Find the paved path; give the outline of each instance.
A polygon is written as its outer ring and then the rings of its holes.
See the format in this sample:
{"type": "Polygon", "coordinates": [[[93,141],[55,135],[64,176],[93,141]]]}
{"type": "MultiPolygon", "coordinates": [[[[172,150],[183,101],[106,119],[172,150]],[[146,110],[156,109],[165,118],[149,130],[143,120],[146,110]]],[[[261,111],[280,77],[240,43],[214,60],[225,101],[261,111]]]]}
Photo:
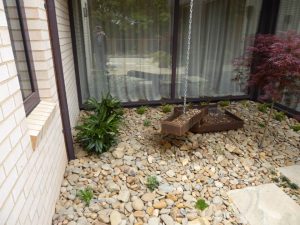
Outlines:
{"type": "Polygon", "coordinates": [[[228,192],[230,198],[240,213],[242,218],[247,221],[251,225],[300,225],[300,206],[294,201],[278,187],[274,184],[265,184],[254,187],[250,187],[242,189],[234,190],[228,192]]]}
{"type": "Polygon", "coordinates": [[[292,166],[278,168],[278,169],[280,172],[282,174],[287,177],[287,178],[291,180],[291,182],[292,182],[296,184],[300,187],[300,165],[294,165],[292,166]]]}

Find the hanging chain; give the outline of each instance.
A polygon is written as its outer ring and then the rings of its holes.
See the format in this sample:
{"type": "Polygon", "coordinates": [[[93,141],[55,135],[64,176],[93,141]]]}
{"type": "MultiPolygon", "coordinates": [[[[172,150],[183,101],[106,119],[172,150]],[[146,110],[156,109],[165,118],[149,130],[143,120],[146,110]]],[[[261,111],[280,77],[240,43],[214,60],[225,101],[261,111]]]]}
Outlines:
{"type": "Polygon", "coordinates": [[[184,101],[183,112],[185,115],[186,111],[186,101],[187,95],[188,81],[189,63],[190,53],[191,39],[192,23],[193,5],[193,0],[190,0],[190,8],[189,19],[188,36],[187,50],[186,57],[185,77],[184,79],[185,81],[184,86],[185,84],[184,91],[184,101]]]}

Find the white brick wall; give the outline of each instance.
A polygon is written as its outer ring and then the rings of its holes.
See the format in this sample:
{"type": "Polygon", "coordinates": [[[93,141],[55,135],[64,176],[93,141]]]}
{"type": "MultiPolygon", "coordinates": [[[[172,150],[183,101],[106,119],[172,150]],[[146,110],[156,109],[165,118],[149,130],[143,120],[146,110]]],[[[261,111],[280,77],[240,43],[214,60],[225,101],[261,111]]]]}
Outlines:
{"type": "MultiPolygon", "coordinates": [[[[34,63],[41,99],[56,103],[55,111],[48,126],[34,152],[32,148],[20,88],[18,77],[10,43],[9,34],[2,0],[0,0],[0,225],[8,224],[29,225],[44,225],[51,224],[52,216],[54,212],[55,203],[59,194],[60,187],[67,160],[59,108],[57,94],[46,13],[43,0],[24,0],[26,15],[28,19],[28,25],[34,63]]],[[[57,0],[56,4],[58,20],[59,34],[61,38],[61,48],[63,57],[63,65],[71,123],[75,125],[79,112],[77,98],[69,22],[67,0],[57,0]]]]}
{"type": "Polygon", "coordinates": [[[71,122],[71,126],[74,127],[76,124],[78,118],[79,112],[78,97],[77,95],[76,82],[74,64],[72,45],[70,25],[69,17],[68,13],[68,7],[67,0],[56,0],[55,2],[56,6],[56,10],[58,27],[60,40],[61,51],[62,55],[63,67],[67,97],[68,104],[69,108],[69,113],[71,122]]]}

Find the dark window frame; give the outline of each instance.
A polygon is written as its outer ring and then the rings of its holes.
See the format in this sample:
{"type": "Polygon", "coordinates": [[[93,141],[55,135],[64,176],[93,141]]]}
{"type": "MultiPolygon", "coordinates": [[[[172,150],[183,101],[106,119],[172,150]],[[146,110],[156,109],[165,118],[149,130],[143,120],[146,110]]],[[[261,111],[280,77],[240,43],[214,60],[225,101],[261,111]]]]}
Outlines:
{"type": "MultiPolygon", "coordinates": [[[[39,95],[37,82],[34,65],[33,57],[31,52],[32,52],[30,41],[26,19],[24,4],[23,0],[16,0],[16,6],[19,19],[21,35],[22,35],[22,39],[24,47],[24,51],[26,59],[26,62],[28,70],[32,92],[28,97],[24,98],[23,97],[23,102],[25,110],[26,115],[29,115],[32,110],[38,105],[40,101],[40,97],[39,95]]],[[[7,8],[6,1],[3,1],[5,7],[3,8],[7,8]]],[[[7,13],[6,14],[8,24],[9,26],[9,19],[7,13]]],[[[12,44],[13,51],[15,55],[15,52],[14,45],[12,44]]],[[[19,72],[17,70],[19,81],[20,81],[19,75],[20,76],[19,72]]],[[[12,37],[10,28],[9,30],[11,38],[12,37]]]]}

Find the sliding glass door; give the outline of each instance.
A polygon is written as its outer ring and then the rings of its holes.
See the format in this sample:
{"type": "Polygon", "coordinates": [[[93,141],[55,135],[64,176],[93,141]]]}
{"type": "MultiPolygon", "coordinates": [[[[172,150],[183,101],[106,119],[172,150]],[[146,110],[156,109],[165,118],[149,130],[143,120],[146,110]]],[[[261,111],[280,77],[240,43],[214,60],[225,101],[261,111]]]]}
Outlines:
{"type": "MultiPolygon", "coordinates": [[[[83,103],[88,97],[95,97],[99,99],[108,92],[123,102],[133,102],[172,99],[181,99],[183,95],[183,79],[186,55],[188,21],[189,13],[189,0],[79,0],[72,1],[73,9],[76,44],[78,53],[77,55],[83,103]],[[176,91],[171,97],[171,89],[176,91]]],[[[262,0],[195,0],[193,10],[192,39],[188,85],[188,97],[194,98],[230,95],[234,96],[246,94],[239,84],[233,81],[234,74],[231,62],[244,51],[248,43],[246,37],[256,33],[261,7],[262,0]]]]}

